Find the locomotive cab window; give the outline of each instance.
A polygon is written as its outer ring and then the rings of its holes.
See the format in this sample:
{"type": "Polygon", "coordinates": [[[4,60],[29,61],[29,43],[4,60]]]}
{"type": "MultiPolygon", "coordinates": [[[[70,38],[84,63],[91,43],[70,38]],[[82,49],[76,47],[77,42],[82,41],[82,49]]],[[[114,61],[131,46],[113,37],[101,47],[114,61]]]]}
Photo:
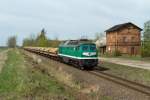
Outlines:
{"type": "Polygon", "coordinates": [[[82,50],[85,51],[89,50],[88,49],[88,46],[84,45],[83,47],[82,45],[82,50]]]}
{"type": "Polygon", "coordinates": [[[90,45],[90,50],[95,51],[96,50],[96,46],[92,45],[91,47],[90,45]]]}

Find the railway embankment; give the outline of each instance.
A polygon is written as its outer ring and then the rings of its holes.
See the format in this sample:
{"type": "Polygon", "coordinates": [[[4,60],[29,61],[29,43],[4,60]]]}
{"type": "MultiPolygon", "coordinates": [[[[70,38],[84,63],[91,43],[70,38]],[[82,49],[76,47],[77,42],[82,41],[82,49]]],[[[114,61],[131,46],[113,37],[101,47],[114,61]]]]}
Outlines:
{"type": "MultiPolygon", "coordinates": [[[[69,87],[70,87],[79,91],[83,94],[85,94],[87,95],[89,100],[95,100],[99,99],[106,100],[149,100],[150,97],[137,91],[131,89],[115,83],[113,82],[100,77],[94,76],[96,75],[91,74],[86,71],[82,71],[70,65],[68,65],[58,62],[60,61],[55,61],[50,59],[46,57],[40,56],[36,54],[30,53],[25,51],[25,55],[26,54],[32,59],[35,59],[34,63],[37,63],[36,67],[38,65],[39,65],[38,68],[40,70],[45,74],[55,77],[59,82],[63,83],[69,87]]],[[[80,100],[83,100],[84,95],[81,95],[79,96],[80,100]]],[[[29,60],[31,61],[33,60],[29,60]]]]}

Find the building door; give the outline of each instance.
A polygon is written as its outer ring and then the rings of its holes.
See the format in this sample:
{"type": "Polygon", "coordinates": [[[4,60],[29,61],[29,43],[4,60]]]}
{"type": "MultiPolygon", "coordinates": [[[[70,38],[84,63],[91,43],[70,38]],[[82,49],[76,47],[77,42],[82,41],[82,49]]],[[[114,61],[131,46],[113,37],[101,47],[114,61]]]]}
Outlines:
{"type": "Polygon", "coordinates": [[[135,55],[135,47],[131,47],[131,55],[135,55]]]}

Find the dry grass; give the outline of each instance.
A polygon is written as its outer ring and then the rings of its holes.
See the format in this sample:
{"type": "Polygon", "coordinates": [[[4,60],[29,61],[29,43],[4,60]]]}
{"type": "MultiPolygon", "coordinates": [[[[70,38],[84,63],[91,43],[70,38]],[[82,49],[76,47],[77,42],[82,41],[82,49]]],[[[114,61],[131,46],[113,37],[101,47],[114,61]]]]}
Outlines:
{"type": "Polygon", "coordinates": [[[48,59],[46,59],[42,57],[42,60],[41,57],[36,55],[32,55],[31,53],[27,53],[29,56],[30,54],[31,59],[34,59],[34,62],[32,63],[38,64],[35,66],[43,72],[43,73],[55,78],[58,81],[71,88],[73,89],[69,92],[77,91],[82,95],[76,97],[79,97],[79,100],[99,100],[100,97],[101,99],[102,100],[111,100],[111,99],[105,96],[102,96],[99,90],[100,90],[99,84],[90,84],[86,82],[82,81],[79,80],[74,78],[73,74],[67,72],[65,68],[64,69],[63,64],[60,64],[55,61],[52,61],[48,59]]]}
{"type": "Polygon", "coordinates": [[[8,58],[1,73],[0,74],[0,100],[63,100],[67,99],[70,100],[74,99],[73,97],[63,85],[64,84],[59,83],[55,78],[42,73],[41,71],[36,69],[35,66],[30,63],[32,61],[28,61],[26,57],[25,59],[24,56],[17,50],[13,49],[8,52],[8,58]]]}
{"type": "Polygon", "coordinates": [[[6,60],[7,60],[7,54],[8,50],[4,50],[6,51],[1,51],[0,54],[0,73],[4,65],[6,60]]]}
{"type": "Polygon", "coordinates": [[[132,81],[138,82],[143,84],[148,85],[150,86],[150,71],[148,70],[137,68],[135,68],[123,65],[116,64],[107,62],[103,62],[102,64],[101,62],[100,68],[106,69],[105,72],[110,73],[117,76],[128,79],[132,81]]]}

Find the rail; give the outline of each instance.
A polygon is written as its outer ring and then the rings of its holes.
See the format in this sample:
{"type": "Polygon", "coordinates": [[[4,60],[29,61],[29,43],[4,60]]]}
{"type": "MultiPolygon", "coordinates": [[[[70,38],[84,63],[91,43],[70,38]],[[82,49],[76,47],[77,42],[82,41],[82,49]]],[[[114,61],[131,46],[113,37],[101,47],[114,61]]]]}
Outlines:
{"type": "Polygon", "coordinates": [[[92,70],[94,71],[89,71],[89,73],[93,74],[104,79],[111,81],[118,84],[128,88],[142,93],[147,95],[150,96],[150,87],[136,82],[125,79],[117,76],[114,76],[114,75],[99,71],[100,70],[92,70]]]}

